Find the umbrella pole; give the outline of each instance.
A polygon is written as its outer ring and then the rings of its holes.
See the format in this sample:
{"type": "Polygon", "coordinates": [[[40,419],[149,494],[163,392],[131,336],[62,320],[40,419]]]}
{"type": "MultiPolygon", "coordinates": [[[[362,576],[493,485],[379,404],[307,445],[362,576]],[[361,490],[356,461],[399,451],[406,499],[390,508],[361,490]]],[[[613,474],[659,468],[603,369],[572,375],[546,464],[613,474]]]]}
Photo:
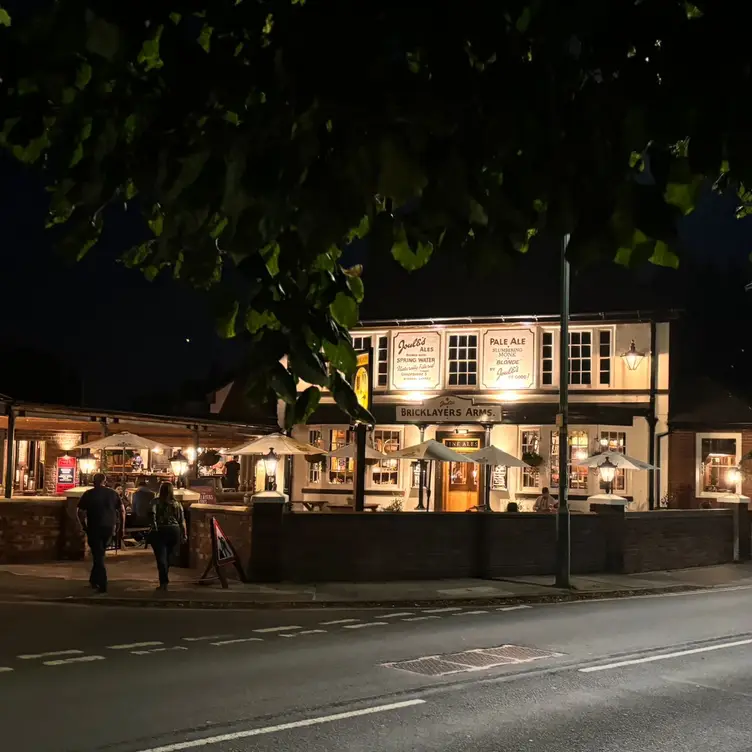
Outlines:
{"type": "MultiPolygon", "coordinates": [[[[418,503],[417,510],[424,510],[425,473],[426,469],[425,461],[421,459],[419,462],[419,488],[418,503]]],[[[425,426],[420,425],[419,430],[420,434],[419,439],[419,443],[423,444],[425,437],[425,426]]]]}
{"type": "Polygon", "coordinates": [[[486,465],[484,469],[484,484],[485,488],[484,503],[484,511],[491,511],[491,479],[494,467],[496,466],[490,465],[486,465]]]}
{"type": "Polygon", "coordinates": [[[122,477],[121,482],[123,487],[123,491],[125,491],[126,477],[126,449],[127,448],[123,447],[123,462],[122,477]]]}

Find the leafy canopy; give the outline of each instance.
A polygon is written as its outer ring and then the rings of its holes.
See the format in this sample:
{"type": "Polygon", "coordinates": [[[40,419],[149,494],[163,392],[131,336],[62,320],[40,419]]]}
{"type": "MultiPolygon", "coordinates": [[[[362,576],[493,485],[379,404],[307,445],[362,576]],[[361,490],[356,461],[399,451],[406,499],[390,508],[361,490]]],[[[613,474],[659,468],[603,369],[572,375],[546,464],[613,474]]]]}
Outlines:
{"type": "Polygon", "coordinates": [[[571,234],[569,253],[575,262],[593,254],[609,254],[625,265],[648,259],[660,265],[677,266],[676,221],[692,211],[703,184],[745,193],[752,180],[750,60],[744,29],[727,3],[675,0],[488,0],[424,3],[389,0],[174,0],[60,0],[43,4],[41,12],[0,10],[0,146],[41,171],[50,191],[50,224],[61,247],[78,258],[95,246],[110,219],[125,208],[142,226],[141,239],[123,252],[123,260],[152,278],[164,270],[215,292],[221,307],[218,318],[224,336],[249,335],[260,393],[271,388],[290,405],[289,422],[307,419],[325,386],[348,413],[365,421],[346,379],[355,366],[348,328],[355,325],[364,291],[359,269],[340,266],[342,249],[364,237],[375,255],[390,252],[407,270],[422,267],[439,245],[472,260],[526,251],[540,230],[571,234]],[[298,394],[299,379],[314,386],[298,394]]]}

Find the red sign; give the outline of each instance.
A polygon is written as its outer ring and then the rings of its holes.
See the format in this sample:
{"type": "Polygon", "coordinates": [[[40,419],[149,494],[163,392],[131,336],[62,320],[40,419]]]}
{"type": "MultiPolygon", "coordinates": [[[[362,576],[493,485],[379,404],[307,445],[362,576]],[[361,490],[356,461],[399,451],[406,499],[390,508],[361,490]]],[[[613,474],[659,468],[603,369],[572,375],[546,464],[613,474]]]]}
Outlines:
{"type": "Polygon", "coordinates": [[[76,458],[66,455],[57,458],[56,477],[56,494],[61,495],[77,485],[77,462],[76,458]]]}
{"type": "Polygon", "coordinates": [[[215,486],[211,485],[202,486],[200,485],[191,485],[190,490],[200,494],[199,503],[204,504],[215,504],[217,503],[215,486]]]}
{"type": "Polygon", "coordinates": [[[238,578],[241,582],[246,582],[247,578],[238,558],[236,551],[215,517],[210,517],[210,531],[212,547],[212,557],[199,581],[209,580],[209,571],[214,569],[216,576],[225,590],[229,585],[223,567],[230,564],[234,566],[237,572],[238,578]]]}
{"type": "Polygon", "coordinates": [[[222,564],[226,564],[236,561],[236,556],[235,551],[221,528],[217,519],[212,517],[213,529],[213,535],[216,552],[216,560],[218,565],[222,564]]]}

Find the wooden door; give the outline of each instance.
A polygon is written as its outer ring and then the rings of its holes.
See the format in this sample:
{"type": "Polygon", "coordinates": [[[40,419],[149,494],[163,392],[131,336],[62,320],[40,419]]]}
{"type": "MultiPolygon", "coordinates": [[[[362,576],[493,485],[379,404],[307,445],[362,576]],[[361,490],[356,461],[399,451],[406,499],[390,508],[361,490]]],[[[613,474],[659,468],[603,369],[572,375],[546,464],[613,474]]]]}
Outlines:
{"type": "MultiPolygon", "coordinates": [[[[479,490],[479,466],[473,463],[445,462],[443,466],[443,511],[463,512],[480,503],[479,490]]],[[[482,436],[453,435],[439,439],[447,446],[457,452],[463,454],[474,452],[481,448],[483,440],[482,436]]]]}

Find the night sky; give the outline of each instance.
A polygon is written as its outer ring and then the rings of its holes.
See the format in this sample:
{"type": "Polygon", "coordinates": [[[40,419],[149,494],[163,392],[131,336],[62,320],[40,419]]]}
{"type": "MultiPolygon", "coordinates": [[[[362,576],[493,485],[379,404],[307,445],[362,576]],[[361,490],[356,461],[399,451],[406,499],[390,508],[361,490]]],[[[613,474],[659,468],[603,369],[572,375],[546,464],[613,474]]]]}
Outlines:
{"type": "MultiPolygon", "coordinates": [[[[45,196],[36,178],[20,167],[0,158],[0,222],[2,253],[0,344],[3,348],[0,391],[26,398],[117,409],[138,409],[145,397],[173,392],[188,382],[210,381],[239,361],[241,346],[217,338],[205,296],[165,276],[152,283],[116,262],[117,241],[102,244],[77,265],[63,260],[53,251],[48,233],[43,229],[45,196]]],[[[734,220],[728,204],[709,196],[695,215],[685,221],[681,269],[677,272],[646,265],[636,270],[625,270],[607,261],[594,267],[573,270],[572,311],[589,311],[682,308],[694,330],[683,345],[682,371],[708,374],[740,392],[751,392],[748,375],[752,372],[752,293],[744,293],[744,284],[752,279],[752,222],[734,220]]],[[[364,319],[445,316],[556,313],[558,305],[558,266],[555,243],[546,243],[526,256],[517,256],[502,268],[484,269],[470,259],[438,252],[426,269],[408,275],[388,256],[376,258],[364,246],[346,255],[346,263],[363,263],[367,297],[361,312],[364,319]]]]}

